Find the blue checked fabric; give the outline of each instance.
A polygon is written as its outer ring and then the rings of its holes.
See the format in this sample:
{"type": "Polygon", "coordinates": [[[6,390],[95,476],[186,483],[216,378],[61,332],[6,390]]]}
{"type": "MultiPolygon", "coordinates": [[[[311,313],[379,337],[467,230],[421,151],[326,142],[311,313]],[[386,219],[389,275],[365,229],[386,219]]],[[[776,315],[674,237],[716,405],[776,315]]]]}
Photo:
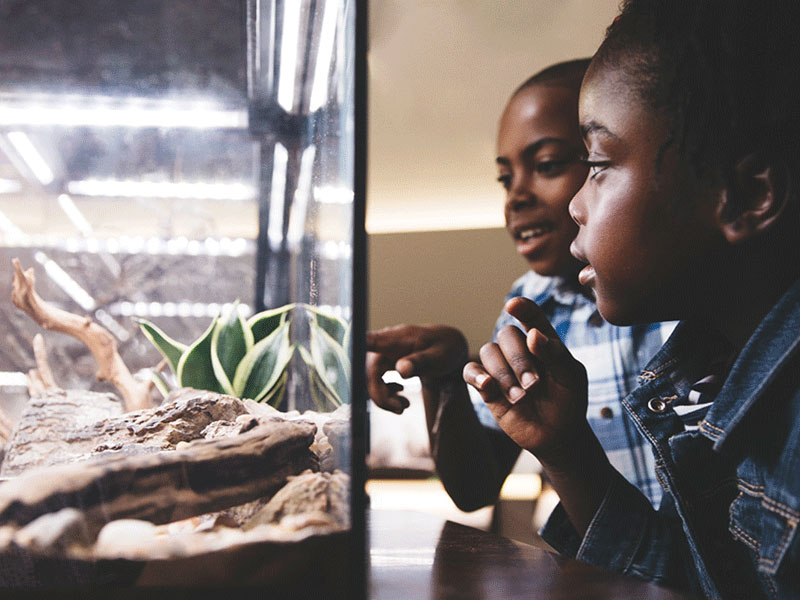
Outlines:
{"type": "MultiPolygon", "coordinates": [[[[675,323],[668,323],[623,327],[612,326],[603,320],[592,301],[559,278],[544,277],[530,271],[515,281],[506,299],[522,296],[535,301],[546,314],[557,333],[576,359],[586,367],[588,379],[588,401],[587,418],[613,466],[629,481],[644,493],[654,506],[658,507],[662,491],[655,477],[654,458],[648,443],[638,432],[623,409],[621,402],[638,384],[638,376],[673,331],[675,323]]],[[[473,405],[483,426],[496,430],[500,430],[490,411],[477,395],[473,395],[473,405]]],[[[500,329],[509,324],[519,326],[518,322],[504,311],[497,321],[492,340],[500,329]]]]}

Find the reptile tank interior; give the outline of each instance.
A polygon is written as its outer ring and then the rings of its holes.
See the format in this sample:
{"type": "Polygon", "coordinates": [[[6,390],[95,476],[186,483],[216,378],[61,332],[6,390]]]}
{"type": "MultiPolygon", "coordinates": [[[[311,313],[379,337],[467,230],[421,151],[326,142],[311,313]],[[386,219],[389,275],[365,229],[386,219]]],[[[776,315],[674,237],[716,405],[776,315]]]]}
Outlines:
{"type": "Polygon", "coordinates": [[[345,0],[0,0],[0,311],[0,591],[253,587],[266,592],[361,597],[365,589],[364,479],[365,398],[357,364],[363,364],[364,313],[363,82],[364,2],[345,0]]]}

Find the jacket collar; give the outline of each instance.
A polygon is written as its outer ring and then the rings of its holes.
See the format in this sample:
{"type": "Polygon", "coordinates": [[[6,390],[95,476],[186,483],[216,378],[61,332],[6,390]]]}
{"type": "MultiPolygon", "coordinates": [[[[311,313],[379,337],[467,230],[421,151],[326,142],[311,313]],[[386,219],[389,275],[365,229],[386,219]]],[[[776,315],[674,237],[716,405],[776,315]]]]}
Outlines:
{"type": "Polygon", "coordinates": [[[729,447],[736,431],[742,424],[746,416],[758,402],[800,346],[800,279],[789,289],[763,320],[739,354],[727,378],[700,427],[701,432],[713,441],[715,450],[722,452],[729,447]]]}

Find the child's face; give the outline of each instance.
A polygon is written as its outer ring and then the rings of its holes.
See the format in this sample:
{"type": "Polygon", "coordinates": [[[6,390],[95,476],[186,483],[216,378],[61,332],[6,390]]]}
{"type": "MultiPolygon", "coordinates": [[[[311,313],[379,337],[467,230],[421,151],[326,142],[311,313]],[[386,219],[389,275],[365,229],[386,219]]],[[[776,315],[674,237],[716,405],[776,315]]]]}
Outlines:
{"type": "Polygon", "coordinates": [[[570,205],[570,212],[580,228],[571,250],[576,257],[589,263],[579,274],[579,282],[594,289],[599,310],[608,321],[619,325],[682,318],[695,312],[713,278],[713,258],[722,241],[715,219],[719,189],[696,176],[694,171],[678,152],[676,143],[669,143],[668,119],[642,102],[622,76],[603,67],[587,76],[580,93],[579,118],[588,152],[589,175],[570,205]]]}
{"type": "Polygon", "coordinates": [[[563,87],[535,85],[521,91],[511,99],[500,120],[497,144],[498,179],[506,190],[505,215],[507,229],[515,242],[517,251],[526,259],[533,270],[542,275],[574,275],[581,265],[569,254],[569,247],[578,229],[568,214],[567,207],[586,177],[586,169],[579,160],[583,150],[577,123],[577,92],[563,87]]]}

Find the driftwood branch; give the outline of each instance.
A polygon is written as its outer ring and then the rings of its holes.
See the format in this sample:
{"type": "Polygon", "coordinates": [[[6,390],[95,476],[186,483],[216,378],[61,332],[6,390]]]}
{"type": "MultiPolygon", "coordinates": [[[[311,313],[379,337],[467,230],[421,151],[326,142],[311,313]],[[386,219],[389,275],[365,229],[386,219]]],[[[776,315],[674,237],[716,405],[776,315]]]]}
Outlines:
{"type": "Polygon", "coordinates": [[[4,443],[9,441],[14,428],[15,424],[14,420],[10,418],[0,406],[0,442],[4,443]]]}
{"type": "Polygon", "coordinates": [[[15,306],[24,312],[43,328],[71,335],[85,344],[92,353],[98,364],[97,378],[102,381],[109,381],[120,391],[128,411],[152,407],[150,395],[151,384],[147,382],[139,382],[133,377],[117,351],[116,342],[111,333],[90,318],[73,314],[50,305],[39,296],[34,289],[35,281],[33,268],[22,271],[19,260],[15,258],[12,262],[14,267],[12,301],[15,306]]]}
{"type": "Polygon", "coordinates": [[[41,334],[36,334],[33,339],[33,347],[36,364],[36,368],[29,370],[27,374],[28,378],[28,391],[30,396],[38,395],[49,390],[56,390],[61,389],[56,383],[48,362],[44,339],[41,334]]]}

